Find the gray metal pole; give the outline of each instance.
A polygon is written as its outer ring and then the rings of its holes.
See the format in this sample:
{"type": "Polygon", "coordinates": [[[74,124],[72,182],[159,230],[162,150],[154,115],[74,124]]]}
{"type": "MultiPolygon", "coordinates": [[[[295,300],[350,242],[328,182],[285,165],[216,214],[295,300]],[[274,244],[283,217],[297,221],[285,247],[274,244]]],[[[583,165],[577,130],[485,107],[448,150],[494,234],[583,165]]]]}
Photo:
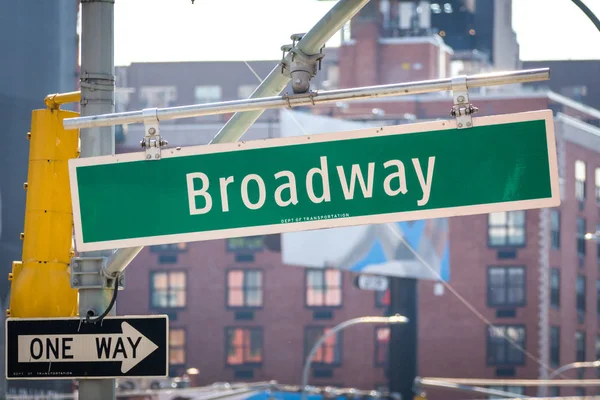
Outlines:
{"type": "MultiPolygon", "coordinates": [[[[306,33],[297,44],[297,48],[305,54],[312,55],[317,54],[326,42],[349,20],[367,4],[370,0],[340,0],[310,31],[306,33]]],[[[262,114],[263,110],[252,111],[234,114],[212,140],[211,143],[235,142],[239,140],[247,130],[262,114]]],[[[290,79],[281,73],[281,66],[277,65],[252,94],[250,98],[277,96],[286,86],[290,79]]],[[[287,66],[292,59],[289,54],[286,58],[287,66]]]]}
{"type": "MultiPolygon", "coordinates": [[[[86,116],[110,113],[115,112],[114,99],[114,0],[81,0],[82,23],[81,78],[81,115],[86,116]]],[[[115,154],[114,126],[86,128],[80,131],[81,145],[81,157],[85,157],[115,154]]],[[[101,315],[109,304],[114,290],[102,289],[79,288],[79,314],[82,319],[91,311],[96,315],[101,315]]],[[[79,380],[79,399],[86,400],[103,400],[116,398],[115,379],[90,380],[79,380]]],[[[96,257],[109,256],[112,252],[90,252],[79,255],[83,257],[96,257]]],[[[109,315],[116,315],[115,306],[109,315]]]]}

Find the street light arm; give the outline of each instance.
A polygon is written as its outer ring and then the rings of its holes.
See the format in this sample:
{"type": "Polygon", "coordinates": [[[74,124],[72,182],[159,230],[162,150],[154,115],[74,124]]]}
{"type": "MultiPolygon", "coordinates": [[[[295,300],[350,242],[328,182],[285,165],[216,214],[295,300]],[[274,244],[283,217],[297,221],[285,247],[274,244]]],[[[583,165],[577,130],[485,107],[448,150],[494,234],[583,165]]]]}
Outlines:
{"type": "Polygon", "coordinates": [[[600,360],[595,360],[597,361],[579,362],[575,362],[563,365],[554,371],[550,375],[548,379],[552,379],[556,376],[567,370],[573,369],[584,368],[589,368],[600,367],[600,360]]]}
{"type": "Polygon", "coordinates": [[[396,316],[384,317],[374,316],[354,318],[343,322],[335,326],[320,337],[313,346],[306,360],[303,371],[302,380],[302,400],[306,400],[306,388],[308,381],[308,376],[313,358],[319,348],[325,341],[330,336],[350,326],[354,325],[367,323],[374,324],[395,324],[408,322],[408,318],[400,315],[394,315],[396,316]]]}

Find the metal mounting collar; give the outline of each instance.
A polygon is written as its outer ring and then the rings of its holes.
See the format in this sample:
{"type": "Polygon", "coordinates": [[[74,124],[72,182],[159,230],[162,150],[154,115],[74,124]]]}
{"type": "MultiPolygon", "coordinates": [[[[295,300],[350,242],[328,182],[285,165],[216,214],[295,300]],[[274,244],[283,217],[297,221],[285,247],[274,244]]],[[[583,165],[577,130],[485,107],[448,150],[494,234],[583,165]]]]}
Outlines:
{"type": "Polygon", "coordinates": [[[144,127],[145,135],[143,139],[140,143],[141,147],[145,149],[146,160],[159,160],[161,157],[161,147],[165,146],[169,143],[166,140],[162,139],[160,135],[158,113],[157,115],[158,108],[148,108],[142,110],[142,115],[144,123],[144,127]]]}
{"type": "Polygon", "coordinates": [[[457,126],[458,129],[470,128],[473,126],[472,121],[472,114],[478,111],[478,108],[473,106],[470,102],[468,94],[467,81],[466,75],[452,78],[452,84],[453,107],[450,115],[456,118],[457,126]]]}
{"type": "Polygon", "coordinates": [[[114,280],[118,279],[120,289],[124,289],[124,274],[122,273],[117,277],[108,275],[105,271],[104,266],[106,262],[106,258],[102,257],[75,257],[71,259],[71,287],[77,289],[113,289],[115,284],[114,280]]]}
{"type": "Polygon", "coordinates": [[[319,51],[319,53],[311,55],[305,53],[296,45],[302,38],[304,34],[294,34],[290,36],[293,41],[293,45],[285,45],[280,48],[283,52],[281,66],[282,64],[282,74],[290,77],[292,81],[292,89],[295,94],[306,93],[310,91],[310,80],[316,75],[317,71],[321,69],[321,62],[324,56],[323,51],[324,45],[319,51]],[[288,65],[285,58],[289,54],[291,57],[288,65]],[[290,70],[286,72],[286,66],[290,70]]]}

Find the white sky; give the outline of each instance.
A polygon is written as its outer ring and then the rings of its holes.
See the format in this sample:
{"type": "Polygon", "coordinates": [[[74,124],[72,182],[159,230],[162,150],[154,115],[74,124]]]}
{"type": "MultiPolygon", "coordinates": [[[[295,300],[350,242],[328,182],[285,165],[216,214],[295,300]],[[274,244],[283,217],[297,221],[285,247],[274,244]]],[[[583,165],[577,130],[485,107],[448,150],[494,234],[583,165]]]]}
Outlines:
{"type": "MultiPolygon", "coordinates": [[[[168,61],[239,60],[277,59],[281,57],[280,45],[290,43],[289,34],[308,31],[336,2],[311,0],[198,0],[192,5],[190,0],[121,0],[115,2],[115,65],[127,65],[133,62],[168,61]]],[[[513,24],[521,49],[521,59],[526,60],[571,59],[600,59],[600,33],[581,11],[569,0],[513,0],[513,24]]],[[[594,13],[600,16],[600,0],[585,0],[594,13]]],[[[340,38],[336,36],[328,45],[337,45],[340,38]]]]}

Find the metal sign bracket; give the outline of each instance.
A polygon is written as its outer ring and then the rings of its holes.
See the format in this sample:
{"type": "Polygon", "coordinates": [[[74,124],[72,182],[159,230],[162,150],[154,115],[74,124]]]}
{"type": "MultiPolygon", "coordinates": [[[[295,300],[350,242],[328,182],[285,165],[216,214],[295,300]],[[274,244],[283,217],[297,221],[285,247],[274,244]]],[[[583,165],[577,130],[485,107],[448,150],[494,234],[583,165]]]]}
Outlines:
{"type": "Polygon", "coordinates": [[[468,94],[467,80],[466,76],[453,77],[451,82],[453,101],[453,107],[450,115],[456,118],[457,128],[460,129],[470,128],[473,126],[472,121],[472,115],[478,111],[478,108],[473,106],[470,102],[468,94]]]}
{"type": "Polygon", "coordinates": [[[166,140],[162,139],[160,135],[158,113],[157,114],[158,108],[148,108],[142,110],[142,116],[144,124],[144,130],[145,134],[140,144],[143,149],[145,149],[146,156],[145,158],[149,161],[161,159],[161,147],[165,146],[169,143],[166,140]]]}

